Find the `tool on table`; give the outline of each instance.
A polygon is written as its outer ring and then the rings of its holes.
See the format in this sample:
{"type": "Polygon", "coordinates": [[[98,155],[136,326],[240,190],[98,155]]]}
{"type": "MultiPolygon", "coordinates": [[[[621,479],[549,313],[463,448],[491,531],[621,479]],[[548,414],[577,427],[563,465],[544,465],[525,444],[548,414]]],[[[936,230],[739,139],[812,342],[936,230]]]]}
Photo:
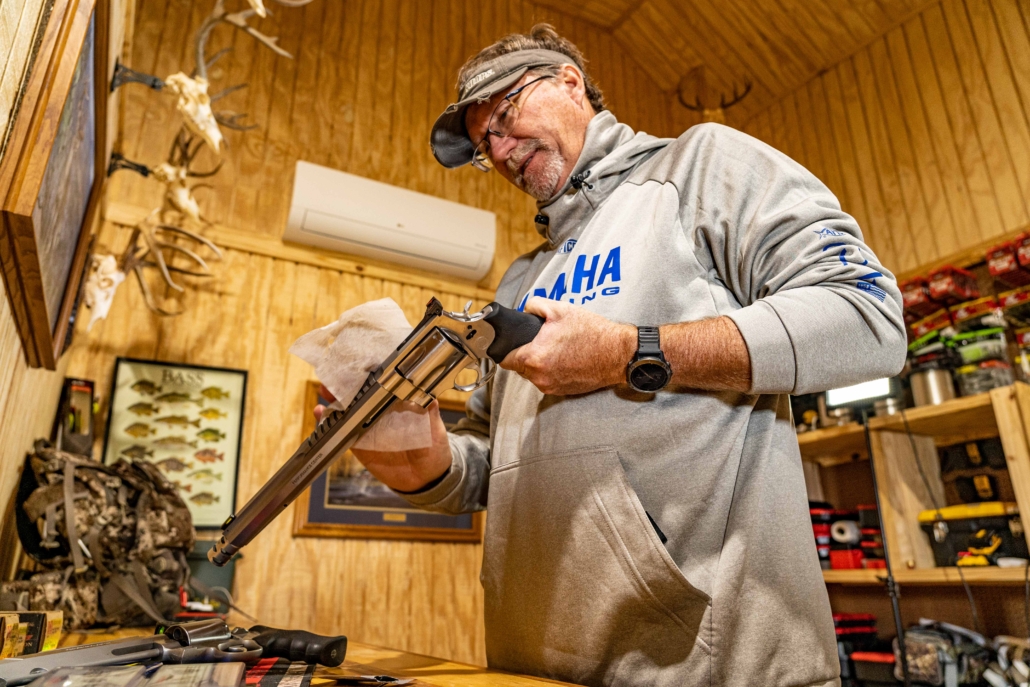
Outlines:
{"type": "Polygon", "coordinates": [[[511,351],[531,341],[544,323],[542,318],[492,303],[477,313],[470,313],[471,301],[461,313],[447,312],[435,297],[428,304],[424,318],[398,347],[368,378],[346,410],[329,412],[295,453],[238,513],[230,517],[222,526],[223,534],[208,553],[208,557],[215,565],[224,565],[259,533],[344,452],[350,448],[381,416],[395,401],[409,401],[427,408],[443,390],[470,391],[485,385],[492,377],[499,362],[511,351]],[[458,385],[455,379],[461,371],[476,366],[480,375],[474,384],[458,385]]]}
{"type": "Polygon", "coordinates": [[[232,630],[218,618],[197,621],[173,624],[165,627],[163,633],[64,648],[0,661],[0,687],[26,684],[51,671],[67,667],[115,666],[132,664],[181,663],[254,662],[263,657],[278,657],[336,667],[344,661],[347,637],[325,637],[301,631],[279,630],[258,625],[248,630],[237,628],[232,630]]]}

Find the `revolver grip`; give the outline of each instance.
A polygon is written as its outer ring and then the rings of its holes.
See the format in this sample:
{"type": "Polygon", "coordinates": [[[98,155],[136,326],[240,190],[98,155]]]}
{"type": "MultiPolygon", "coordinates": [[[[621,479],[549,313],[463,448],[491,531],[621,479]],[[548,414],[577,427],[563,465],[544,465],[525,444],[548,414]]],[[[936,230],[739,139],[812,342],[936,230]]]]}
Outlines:
{"type": "Polygon", "coordinates": [[[544,323],[544,319],[536,315],[522,312],[506,307],[495,302],[490,304],[491,312],[483,319],[495,329],[495,337],[487,352],[488,356],[497,363],[501,362],[511,351],[524,345],[533,340],[544,323]]]}
{"type": "Polygon", "coordinates": [[[259,625],[249,629],[252,637],[263,649],[262,657],[279,657],[294,661],[303,661],[309,664],[318,664],[337,668],[343,661],[346,653],[347,641],[346,636],[326,637],[304,631],[292,630],[281,630],[259,625]]]}

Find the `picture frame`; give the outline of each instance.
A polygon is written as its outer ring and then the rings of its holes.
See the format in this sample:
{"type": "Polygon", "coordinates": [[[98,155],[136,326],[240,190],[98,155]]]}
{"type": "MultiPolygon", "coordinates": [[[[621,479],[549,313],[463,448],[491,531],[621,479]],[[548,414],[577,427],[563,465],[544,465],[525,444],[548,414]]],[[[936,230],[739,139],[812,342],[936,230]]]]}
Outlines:
{"type": "Polygon", "coordinates": [[[0,268],[27,362],[32,367],[54,368],[69,339],[71,320],[85,269],[90,240],[99,217],[100,202],[106,178],[110,61],[110,0],[54,0],[49,16],[37,28],[36,49],[17,101],[17,116],[10,122],[4,155],[0,162],[0,268]]]}
{"type": "Polygon", "coordinates": [[[156,465],[169,480],[179,488],[179,493],[190,510],[196,530],[218,529],[235,510],[246,396],[247,370],[241,370],[120,357],[116,361],[110,389],[102,462],[109,465],[120,458],[145,460],[156,465]]]}
{"type": "MultiPolygon", "coordinates": [[[[348,450],[298,498],[295,507],[293,535],[309,537],[380,539],[419,541],[477,543],[482,541],[486,513],[481,512],[452,516],[423,511],[409,504],[370,475],[348,450]]],[[[309,381],[305,393],[303,433],[297,440],[301,443],[316,427],[313,411],[316,405],[326,402],[319,396],[320,383],[309,381]]],[[[445,423],[464,414],[464,403],[441,399],[440,404],[445,423]]]]}

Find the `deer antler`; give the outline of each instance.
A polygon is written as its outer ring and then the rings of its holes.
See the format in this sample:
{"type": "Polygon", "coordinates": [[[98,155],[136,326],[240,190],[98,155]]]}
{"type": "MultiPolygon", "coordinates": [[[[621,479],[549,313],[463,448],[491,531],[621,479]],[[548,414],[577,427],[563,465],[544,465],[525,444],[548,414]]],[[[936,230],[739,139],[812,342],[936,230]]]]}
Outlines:
{"type": "Polygon", "coordinates": [[[734,85],[733,97],[728,104],[723,96],[720,97],[720,109],[728,109],[742,100],[750,91],[752,87],[752,83],[749,81],[745,81],[745,87],[743,92],[738,96],[735,83],[734,85]]]}
{"type": "Polygon", "coordinates": [[[157,268],[168,286],[177,291],[184,292],[184,288],[171,277],[172,272],[198,277],[208,277],[213,276],[207,263],[198,253],[183,245],[163,238],[162,233],[189,239],[209,248],[217,261],[222,258],[222,252],[210,240],[193,232],[171,225],[157,223],[156,218],[159,211],[155,210],[136,226],[120,262],[121,271],[126,273],[131,270],[136,276],[148,308],[161,316],[176,316],[183,311],[170,311],[158,304],[150,288],[145,272],[147,268],[157,268]],[[181,254],[199,269],[178,267],[168,262],[176,254],[181,254]]]}
{"type": "Polygon", "coordinates": [[[221,22],[225,22],[242,30],[281,56],[292,59],[292,55],[277,45],[278,38],[269,36],[262,33],[247,23],[247,19],[255,15],[263,17],[269,14],[262,4],[262,0],[247,0],[252,8],[231,14],[225,10],[224,0],[217,0],[211,13],[201,26],[196,35],[195,44],[196,73],[199,78],[207,79],[207,69],[222,55],[223,51],[215,55],[211,60],[207,60],[205,53],[207,40],[215,27],[221,22]]]}
{"type": "Polygon", "coordinates": [[[746,80],[743,92],[738,94],[736,85],[734,85],[733,96],[727,103],[725,95],[720,94],[720,103],[718,107],[710,107],[703,102],[708,96],[708,90],[703,66],[698,66],[683,76],[677,86],[677,98],[682,106],[689,110],[701,113],[703,121],[708,122],[712,121],[725,123],[725,110],[740,102],[751,91],[752,83],[746,80]],[[688,103],[684,92],[689,82],[694,82],[696,92],[694,104],[688,103]]]}

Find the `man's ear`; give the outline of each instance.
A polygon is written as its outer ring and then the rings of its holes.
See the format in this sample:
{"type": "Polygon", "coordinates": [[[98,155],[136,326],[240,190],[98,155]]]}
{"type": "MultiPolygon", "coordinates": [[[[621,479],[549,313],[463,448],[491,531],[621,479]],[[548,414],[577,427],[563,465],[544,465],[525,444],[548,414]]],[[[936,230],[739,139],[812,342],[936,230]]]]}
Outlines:
{"type": "Polygon", "coordinates": [[[565,64],[560,69],[559,73],[556,78],[562,87],[577,106],[582,107],[586,101],[586,95],[585,80],[581,72],[573,64],[565,64]]]}

